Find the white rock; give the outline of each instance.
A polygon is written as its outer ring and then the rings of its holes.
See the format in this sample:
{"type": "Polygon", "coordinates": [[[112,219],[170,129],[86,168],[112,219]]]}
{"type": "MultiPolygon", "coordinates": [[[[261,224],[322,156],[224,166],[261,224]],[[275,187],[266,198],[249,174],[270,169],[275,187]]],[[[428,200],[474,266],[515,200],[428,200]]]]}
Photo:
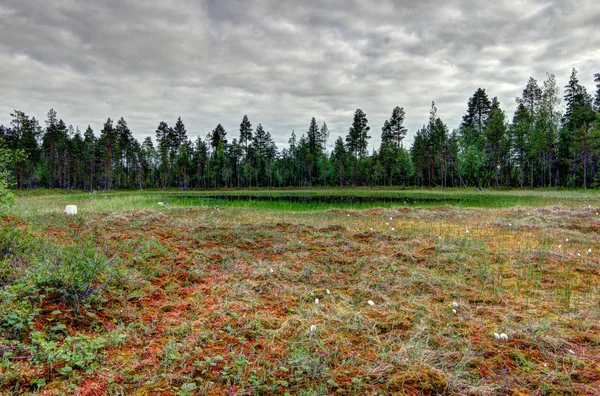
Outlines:
{"type": "Polygon", "coordinates": [[[77,206],[75,205],[67,205],[65,208],[65,213],[71,215],[76,215],[77,213],[77,206]]]}

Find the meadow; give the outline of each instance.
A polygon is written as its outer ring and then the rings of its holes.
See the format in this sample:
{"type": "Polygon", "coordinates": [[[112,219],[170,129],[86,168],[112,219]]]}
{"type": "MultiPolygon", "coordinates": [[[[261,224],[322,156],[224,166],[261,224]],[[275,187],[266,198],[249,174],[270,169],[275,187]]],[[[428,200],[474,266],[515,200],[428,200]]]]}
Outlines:
{"type": "Polygon", "coordinates": [[[149,395],[362,394],[584,395],[600,393],[600,196],[596,191],[524,190],[514,191],[350,189],[278,190],[75,192],[40,191],[17,193],[17,204],[0,221],[0,391],[9,394],[149,395]],[[77,204],[79,213],[73,217],[62,212],[66,204],[77,204]]]}

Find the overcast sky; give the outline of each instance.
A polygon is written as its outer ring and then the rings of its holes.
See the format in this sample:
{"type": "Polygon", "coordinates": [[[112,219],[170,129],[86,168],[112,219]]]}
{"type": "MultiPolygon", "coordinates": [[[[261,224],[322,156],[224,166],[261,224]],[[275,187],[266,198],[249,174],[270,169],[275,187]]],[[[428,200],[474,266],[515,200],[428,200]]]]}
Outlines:
{"type": "Polygon", "coordinates": [[[53,107],[64,121],[84,129],[89,123],[98,135],[105,118],[125,118],[138,140],[153,134],[162,119],[171,125],[181,115],[191,137],[204,136],[219,123],[226,127],[228,140],[238,136],[242,116],[247,113],[254,127],[260,122],[271,133],[280,147],[285,144],[294,128],[298,136],[307,130],[311,116],[320,124],[326,120],[332,133],[330,145],[338,134],[345,137],[357,107],[366,112],[371,128],[371,146],[378,144],[382,125],[395,106],[405,107],[409,135],[405,142],[410,145],[414,131],[427,121],[431,100],[436,102],[439,114],[452,130],[459,125],[468,99],[478,87],[485,88],[490,97],[497,96],[510,119],[515,108],[514,98],[520,95],[530,75],[542,82],[547,72],[554,73],[561,88],[565,85],[574,66],[582,83],[593,92],[593,74],[600,71],[600,7],[595,0],[561,1],[458,1],[380,0],[359,1],[209,0],[199,1],[155,0],[1,0],[0,5],[0,123],[8,124],[13,108],[45,121],[47,111],[53,107]]]}

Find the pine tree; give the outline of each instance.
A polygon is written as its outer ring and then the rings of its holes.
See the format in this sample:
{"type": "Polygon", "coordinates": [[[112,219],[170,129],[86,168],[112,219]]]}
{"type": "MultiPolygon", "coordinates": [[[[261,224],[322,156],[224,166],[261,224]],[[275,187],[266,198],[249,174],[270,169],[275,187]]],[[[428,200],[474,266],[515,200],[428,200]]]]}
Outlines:
{"type": "Polygon", "coordinates": [[[338,182],[340,186],[344,186],[344,166],[346,159],[347,153],[345,145],[343,140],[341,136],[336,140],[332,154],[332,161],[335,162],[337,170],[338,182]]]}
{"type": "Polygon", "coordinates": [[[596,73],[595,75],[594,73],[594,82],[596,82],[596,93],[594,103],[594,108],[596,112],[600,112],[600,73],[596,73]]]}
{"type": "Polygon", "coordinates": [[[478,88],[468,102],[467,112],[463,117],[463,121],[460,127],[469,128],[481,133],[487,122],[492,106],[484,89],[478,88]]]}
{"type": "Polygon", "coordinates": [[[349,132],[346,138],[346,146],[348,150],[354,157],[354,170],[353,185],[357,186],[358,160],[367,154],[368,140],[371,138],[368,133],[370,129],[366,115],[361,109],[356,109],[354,116],[354,120],[352,125],[349,129],[349,132]]]}
{"type": "Polygon", "coordinates": [[[131,152],[134,138],[124,118],[122,116],[117,122],[115,129],[117,144],[115,152],[115,160],[117,168],[117,179],[116,177],[117,188],[123,186],[129,187],[129,170],[130,164],[128,164],[128,160],[131,156],[131,152]]]}
{"type": "Polygon", "coordinates": [[[316,159],[320,156],[322,151],[321,142],[320,132],[316,121],[314,117],[312,117],[307,134],[308,155],[307,159],[309,166],[309,185],[312,186],[312,182],[313,178],[316,174],[316,168],[315,163],[316,159]]]}
{"type": "Polygon", "coordinates": [[[34,164],[38,164],[40,152],[37,141],[41,134],[41,129],[37,120],[33,117],[31,118],[23,112],[15,110],[11,115],[13,119],[11,122],[12,128],[7,129],[5,139],[10,150],[19,151],[23,154],[14,163],[17,188],[24,188],[27,184],[31,189],[34,179],[34,164]]]}
{"type": "Polygon", "coordinates": [[[435,184],[436,177],[435,179],[436,167],[438,170],[438,176],[437,180],[441,187],[445,187],[447,183],[447,161],[446,157],[447,145],[449,134],[448,128],[437,114],[437,108],[433,101],[430,113],[430,119],[427,128],[427,135],[429,139],[428,146],[430,150],[429,154],[431,169],[431,176],[435,184]]]}
{"type": "Polygon", "coordinates": [[[171,137],[173,136],[173,132],[166,122],[161,121],[155,132],[159,157],[160,158],[161,180],[162,188],[167,188],[167,175],[169,164],[169,156],[170,150],[172,146],[171,137]]]}
{"type": "Polygon", "coordinates": [[[379,151],[379,158],[380,156],[379,164],[382,170],[383,185],[387,184],[391,185],[393,182],[393,172],[395,167],[396,147],[397,142],[396,140],[389,121],[385,120],[382,128],[381,139],[381,143],[379,151]]]}
{"type": "Polygon", "coordinates": [[[322,150],[323,160],[323,185],[327,187],[327,143],[330,133],[327,125],[324,121],[320,130],[320,145],[322,150]]]}
{"type": "Polygon", "coordinates": [[[393,110],[391,117],[389,121],[389,127],[395,144],[398,149],[402,146],[402,141],[405,137],[407,133],[407,129],[403,125],[405,118],[405,113],[404,108],[397,106],[393,110]]]}
{"type": "MultiPolygon", "coordinates": [[[[507,130],[505,120],[505,114],[500,108],[498,103],[491,111],[488,120],[487,126],[485,130],[486,148],[490,172],[494,174],[495,183],[496,187],[500,186],[499,174],[503,166],[502,162],[506,152],[507,146],[507,130]]],[[[496,97],[493,101],[497,102],[496,97]]]]}
{"type": "Polygon", "coordinates": [[[513,120],[511,128],[511,132],[513,136],[513,144],[514,154],[518,160],[519,182],[519,186],[523,187],[525,179],[525,165],[526,157],[529,146],[530,132],[532,131],[533,117],[523,103],[519,103],[513,116],[513,120]]]}
{"type": "Polygon", "coordinates": [[[187,131],[183,122],[180,116],[179,116],[177,120],[173,129],[174,139],[174,143],[177,149],[183,144],[187,142],[187,131]]]}
{"type": "MultiPolygon", "coordinates": [[[[554,167],[553,161],[556,156],[556,147],[560,124],[561,116],[559,110],[560,102],[560,92],[553,74],[548,74],[547,78],[544,82],[537,112],[534,116],[535,127],[532,139],[532,143],[533,151],[538,153],[545,165],[548,177],[548,186],[552,186],[553,172],[554,167]]],[[[542,169],[540,173],[542,185],[545,185],[545,173],[542,169]]],[[[531,181],[533,184],[533,176],[531,181]]]]}
{"type": "Polygon", "coordinates": [[[537,113],[542,95],[542,89],[540,88],[536,79],[532,77],[530,77],[522,94],[522,97],[516,99],[517,104],[521,105],[522,104],[525,109],[527,109],[532,117],[537,113]]]}
{"type": "Polygon", "coordinates": [[[213,150],[216,151],[219,145],[219,143],[222,143],[224,147],[227,145],[227,141],[225,137],[227,133],[221,124],[218,124],[214,130],[211,133],[209,137],[210,143],[213,150]]]}
{"type": "Polygon", "coordinates": [[[101,155],[103,172],[103,188],[107,190],[112,188],[113,176],[113,161],[116,142],[116,133],[112,119],[108,118],[100,132],[98,143],[99,149],[101,155]]]}
{"type": "Polygon", "coordinates": [[[96,137],[94,136],[94,132],[90,125],[88,125],[84,133],[83,147],[83,151],[84,163],[86,171],[86,176],[84,179],[84,189],[88,189],[93,190],[95,185],[96,176],[96,137]]]}

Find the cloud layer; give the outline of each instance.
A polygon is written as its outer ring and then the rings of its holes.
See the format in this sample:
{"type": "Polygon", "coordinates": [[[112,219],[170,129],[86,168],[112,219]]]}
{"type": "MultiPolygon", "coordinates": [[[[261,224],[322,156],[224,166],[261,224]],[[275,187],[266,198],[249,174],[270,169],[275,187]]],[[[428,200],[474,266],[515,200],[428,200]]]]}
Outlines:
{"type": "Polygon", "coordinates": [[[565,84],[573,67],[578,68],[580,81],[592,91],[592,74],[600,71],[600,37],[597,33],[600,10],[593,1],[564,1],[544,2],[520,0],[484,4],[474,0],[444,2],[379,0],[365,1],[210,0],[200,1],[130,0],[80,1],[4,0],[0,6],[0,123],[8,124],[10,111],[17,108],[42,120],[52,106],[66,122],[83,128],[90,123],[97,134],[106,118],[125,117],[138,140],[153,134],[161,119],[171,124],[181,115],[191,137],[204,136],[222,122],[230,139],[237,136],[242,116],[247,113],[254,126],[261,122],[280,146],[286,144],[293,128],[299,135],[307,130],[311,116],[328,123],[333,138],[346,134],[356,107],[366,111],[372,131],[372,146],[379,142],[380,128],[395,106],[405,107],[409,144],[416,129],[427,121],[431,101],[435,101],[442,118],[452,129],[459,124],[469,98],[478,87],[484,87],[490,96],[497,96],[510,117],[514,108],[514,98],[521,93],[530,75],[542,81],[547,71],[555,74],[561,87],[565,84]]]}

